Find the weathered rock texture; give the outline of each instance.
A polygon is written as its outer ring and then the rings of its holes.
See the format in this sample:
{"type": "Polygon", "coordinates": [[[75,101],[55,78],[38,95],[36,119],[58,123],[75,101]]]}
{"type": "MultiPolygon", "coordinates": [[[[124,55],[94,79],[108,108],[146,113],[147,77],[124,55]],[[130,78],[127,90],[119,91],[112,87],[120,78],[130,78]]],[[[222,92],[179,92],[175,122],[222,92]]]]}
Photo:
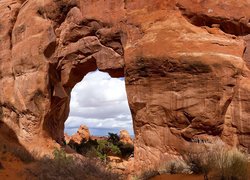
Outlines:
{"type": "Polygon", "coordinates": [[[210,141],[218,137],[230,145],[250,151],[250,75],[249,71],[250,53],[250,23],[250,4],[248,0],[233,1],[229,0],[140,0],[136,1],[130,0],[30,0],[24,1],[0,0],[0,122],[8,126],[16,135],[24,146],[31,151],[39,143],[39,148],[49,146],[49,141],[63,139],[64,124],[69,112],[70,93],[75,84],[80,81],[87,73],[96,69],[107,72],[113,77],[125,76],[128,99],[132,114],[135,133],[135,162],[139,168],[141,163],[149,167],[183,150],[188,150],[190,144],[195,147],[191,141],[198,138],[210,141]]]}
{"type": "Polygon", "coordinates": [[[75,144],[79,145],[83,142],[85,142],[89,140],[90,138],[90,134],[89,130],[87,126],[81,125],[78,130],[77,133],[73,134],[70,138],[69,143],[71,144],[75,144]]]}
{"type": "Polygon", "coordinates": [[[125,144],[129,144],[133,145],[133,142],[128,132],[129,131],[123,130],[121,130],[119,136],[121,142],[125,144]]]}

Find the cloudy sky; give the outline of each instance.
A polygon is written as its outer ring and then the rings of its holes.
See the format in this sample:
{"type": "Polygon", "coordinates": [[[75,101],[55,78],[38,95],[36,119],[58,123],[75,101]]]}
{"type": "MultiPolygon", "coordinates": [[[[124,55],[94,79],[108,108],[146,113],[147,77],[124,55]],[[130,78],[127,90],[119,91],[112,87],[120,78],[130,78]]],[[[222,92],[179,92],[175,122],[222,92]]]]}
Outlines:
{"type": "Polygon", "coordinates": [[[117,133],[122,129],[128,130],[131,135],[133,135],[132,120],[131,114],[128,105],[124,79],[122,78],[111,78],[108,73],[104,73],[99,71],[94,71],[96,72],[91,72],[85,76],[83,80],[75,86],[71,94],[70,113],[68,120],[65,123],[65,132],[71,135],[76,132],[80,125],[83,124],[88,126],[92,135],[106,135],[110,132],[117,133]]]}

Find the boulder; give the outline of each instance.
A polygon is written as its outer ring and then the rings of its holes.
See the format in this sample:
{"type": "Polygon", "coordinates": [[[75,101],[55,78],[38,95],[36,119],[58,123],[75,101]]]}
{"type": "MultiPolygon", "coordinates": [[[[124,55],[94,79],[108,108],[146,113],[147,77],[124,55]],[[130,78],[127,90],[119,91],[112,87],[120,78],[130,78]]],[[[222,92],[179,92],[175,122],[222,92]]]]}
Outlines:
{"type": "Polygon", "coordinates": [[[88,127],[84,125],[81,125],[78,130],[77,133],[73,134],[70,138],[69,144],[73,143],[76,144],[80,145],[83,141],[84,142],[88,141],[90,137],[90,133],[88,127]]]}
{"type": "Polygon", "coordinates": [[[121,142],[125,144],[132,144],[133,146],[133,142],[127,130],[121,130],[119,135],[120,139],[121,142]]]}

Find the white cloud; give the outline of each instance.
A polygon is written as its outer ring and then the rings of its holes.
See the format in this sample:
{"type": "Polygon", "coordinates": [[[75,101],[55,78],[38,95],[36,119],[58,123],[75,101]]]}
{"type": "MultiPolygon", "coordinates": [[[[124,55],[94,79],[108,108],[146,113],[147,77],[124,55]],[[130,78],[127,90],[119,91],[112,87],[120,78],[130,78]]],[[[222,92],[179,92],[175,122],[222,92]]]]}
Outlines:
{"type": "Polygon", "coordinates": [[[76,129],[82,124],[86,124],[90,129],[126,129],[130,132],[132,132],[132,119],[130,111],[128,105],[124,79],[122,78],[111,78],[108,74],[99,71],[95,71],[90,73],[86,75],[82,81],[75,86],[71,94],[70,113],[68,120],[65,123],[65,129],[76,129]]]}

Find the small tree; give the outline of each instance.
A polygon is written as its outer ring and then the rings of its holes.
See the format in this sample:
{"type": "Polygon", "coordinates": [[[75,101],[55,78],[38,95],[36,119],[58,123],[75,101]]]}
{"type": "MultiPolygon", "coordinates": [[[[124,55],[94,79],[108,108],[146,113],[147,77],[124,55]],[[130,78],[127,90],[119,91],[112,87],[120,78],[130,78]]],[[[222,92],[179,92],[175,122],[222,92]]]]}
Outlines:
{"type": "Polygon", "coordinates": [[[118,145],[120,141],[120,138],[117,134],[113,133],[107,133],[109,134],[108,139],[108,141],[115,145],[118,145]]]}

